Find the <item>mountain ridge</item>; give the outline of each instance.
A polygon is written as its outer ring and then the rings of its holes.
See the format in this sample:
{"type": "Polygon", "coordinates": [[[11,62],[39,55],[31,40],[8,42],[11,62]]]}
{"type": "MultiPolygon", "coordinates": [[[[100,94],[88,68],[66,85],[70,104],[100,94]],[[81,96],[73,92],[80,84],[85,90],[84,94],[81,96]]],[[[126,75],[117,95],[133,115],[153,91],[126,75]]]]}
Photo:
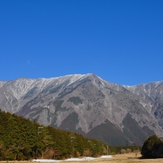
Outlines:
{"type": "Polygon", "coordinates": [[[30,79],[20,79],[9,81],[4,83],[0,81],[0,109],[23,116],[32,120],[36,119],[40,123],[62,129],[80,133],[93,138],[98,138],[104,142],[116,145],[116,142],[123,142],[122,145],[133,144],[141,145],[144,139],[150,135],[155,133],[161,137],[163,137],[162,131],[163,125],[162,119],[163,114],[161,109],[163,105],[162,101],[163,97],[162,93],[163,91],[163,82],[136,85],[130,87],[108,82],[97,76],[89,73],[84,75],[80,74],[70,75],[47,79],[48,78],[30,79]],[[126,124],[130,122],[139,131],[141,136],[136,136],[130,125],[126,124]],[[114,139],[116,134],[118,140],[114,139]],[[112,131],[112,134],[108,131],[112,131]]]}

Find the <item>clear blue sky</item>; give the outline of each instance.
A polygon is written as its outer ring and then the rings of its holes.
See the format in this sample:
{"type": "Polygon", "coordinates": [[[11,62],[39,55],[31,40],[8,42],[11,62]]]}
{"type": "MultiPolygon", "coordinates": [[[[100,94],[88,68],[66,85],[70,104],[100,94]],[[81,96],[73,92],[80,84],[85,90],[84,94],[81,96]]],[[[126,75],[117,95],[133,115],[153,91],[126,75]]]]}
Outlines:
{"type": "Polygon", "coordinates": [[[53,77],[62,76],[70,74],[78,74],[93,73],[110,82],[126,85],[133,85],[137,84],[163,80],[163,0],[0,0],[0,80],[12,80],[23,77],[30,78],[53,77]]]}

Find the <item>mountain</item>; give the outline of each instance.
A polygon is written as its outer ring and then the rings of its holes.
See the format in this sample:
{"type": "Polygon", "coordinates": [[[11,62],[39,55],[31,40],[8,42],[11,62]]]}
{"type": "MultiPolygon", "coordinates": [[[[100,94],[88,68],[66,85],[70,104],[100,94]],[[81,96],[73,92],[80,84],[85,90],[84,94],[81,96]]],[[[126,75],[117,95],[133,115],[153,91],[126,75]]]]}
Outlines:
{"type": "Polygon", "coordinates": [[[97,139],[113,145],[142,145],[145,139],[151,135],[156,134],[160,137],[163,137],[162,129],[163,127],[163,122],[162,118],[163,114],[162,110],[163,102],[163,82],[156,82],[134,86],[124,86],[108,82],[93,74],[87,74],[83,75],[78,74],[74,75],[70,75],[54,78],[47,79],[43,78],[39,79],[24,79],[24,78],[11,81],[0,81],[0,109],[17,114],[21,116],[35,120],[45,125],[50,125],[54,127],[79,133],[85,136],[97,139]]]}
{"type": "Polygon", "coordinates": [[[151,114],[153,114],[157,120],[162,129],[163,127],[163,119],[162,121],[163,115],[163,110],[162,112],[163,104],[163,82],[151,82],[153,83],[143,84],[131,87],[128,87],[128,90],[134,94],[137,95],[143,99],[144,99],[149,102],[143,104],[144,107],[150,106],[152,107],[149,107],[151,114]]]}

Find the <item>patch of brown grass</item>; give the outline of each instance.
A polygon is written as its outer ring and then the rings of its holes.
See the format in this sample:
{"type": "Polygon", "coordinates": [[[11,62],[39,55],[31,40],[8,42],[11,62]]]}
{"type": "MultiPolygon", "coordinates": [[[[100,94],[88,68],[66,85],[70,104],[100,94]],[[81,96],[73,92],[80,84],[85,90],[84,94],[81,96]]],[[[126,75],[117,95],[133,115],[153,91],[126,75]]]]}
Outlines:
{"type": "MultiPolygon", "coordinates": [[[[141,155],[139,154],[136,155],[135,153],[130,153],[126,154],[121,154],[113,155],[113,158],[99,158],[92,161],[70,161],[72,162],[68,161],[67,163],[83,163],[87,162],[92,163],[163,163],[163,159],[141,159],[141,155]]],[[[1,161],[0,163],[30,163],[33,161],[1,161]]],[[[59,163],[66,163],[66,161],[62,161],[59,163]]]]}
{"type": "MultiPolygon", "coordinates": [[[[137,155],[134,153],[130,153],[126,154],[121,154],[113,155],[113,158],[109,158],[105,159],[102,158],[96,159],[92,161],[87,161],[75,162],[78,163],[83,163],[87,162],[92,163],[163,163],[163,159],[141,159],[141,154],[137,154],[137,155]]],[[[67,162],[70,163],[74,163],[74,161],[72,162],[67,162]]],[[[64,163],[66,162],[62,162],[60,163],[64,163]]]]}

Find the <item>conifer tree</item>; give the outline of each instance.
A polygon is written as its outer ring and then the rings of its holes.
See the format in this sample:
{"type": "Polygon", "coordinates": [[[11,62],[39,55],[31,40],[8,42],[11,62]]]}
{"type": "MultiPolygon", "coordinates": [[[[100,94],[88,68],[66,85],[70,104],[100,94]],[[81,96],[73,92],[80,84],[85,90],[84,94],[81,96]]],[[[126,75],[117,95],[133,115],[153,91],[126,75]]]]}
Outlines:
{"type": "Polygon", "coordinates": [[[163,143],[156,135],[152,135],[154,136],[151,136],[144,142],[141,153],[144,158],[156,158],[163,157],[163,152],[162,154],[163,148],[163,143]]]}

